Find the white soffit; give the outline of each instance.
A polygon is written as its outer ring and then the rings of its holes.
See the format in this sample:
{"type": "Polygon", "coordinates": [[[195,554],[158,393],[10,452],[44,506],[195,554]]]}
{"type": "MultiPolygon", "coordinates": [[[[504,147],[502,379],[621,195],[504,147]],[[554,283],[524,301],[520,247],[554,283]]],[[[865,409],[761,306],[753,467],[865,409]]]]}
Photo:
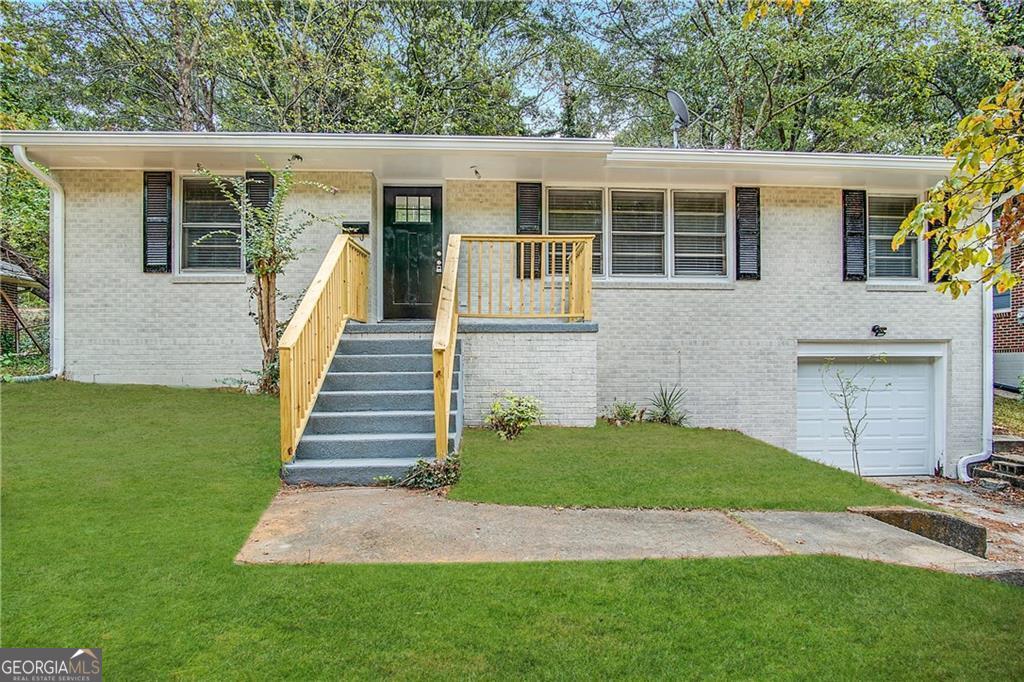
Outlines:
{"type": "Polygon", "coordinates": [[[915,190],[927,189],[950,170],[950,161],[936,157],[907,157],[874,155],[617,148],[608,140],[581,139],[329,134],[34,132],[0,132],[0,145],[24,145],[32,159],[52,169],[136,168],[189,170],[200,164],[219,171],[259,167],[258,155],[277,168],[294,153],[304,157],[299,169],[313,171],[340,170],[370,171],[384,180],[429,181],[476,178],[496,180],[539,180],[549,183],[631,185],[728,185],[856,187],[915,190]]]}

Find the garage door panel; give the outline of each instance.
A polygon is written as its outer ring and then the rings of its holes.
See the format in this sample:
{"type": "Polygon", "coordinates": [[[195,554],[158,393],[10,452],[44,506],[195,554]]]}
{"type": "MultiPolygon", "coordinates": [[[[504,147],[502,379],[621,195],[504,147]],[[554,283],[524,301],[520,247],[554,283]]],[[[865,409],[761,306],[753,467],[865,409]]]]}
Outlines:
{"type": "MultiPolygon", "coordinates": [[[[860,370],[857,383],[863,386],[873,383],[868,399],[868,414],[860,446],[861,470],[866,475],[899,475],[931,473],[934,462],[933,364],[926,360],[891,359],[885,363],[842,362],[839,366],[849,375],[860,370]]],[[[847,415],[828,395],[822,381],[822,361],[802,361],[798,366],[797,399],[797,452],[803,456],[849,470],[853,469],[849,443],[843,432],[847,415]]],[[[855,418],[864,400],[861,396],[855,418]]]]}

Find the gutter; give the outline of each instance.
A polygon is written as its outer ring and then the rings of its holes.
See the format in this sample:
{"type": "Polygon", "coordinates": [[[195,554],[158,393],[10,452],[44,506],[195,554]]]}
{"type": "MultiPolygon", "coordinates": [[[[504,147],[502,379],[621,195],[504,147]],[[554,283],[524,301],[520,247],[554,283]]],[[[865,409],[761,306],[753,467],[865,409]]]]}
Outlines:
{"type": "MultiPolygon", "coordinates": [[[[63,188],[55,177],[40,169],[29,160],[23,145],[17,144],[12,146],[13,155],[20,166],[50,189],[50,260],[49,264],[50,282],[50,371],[47,375],[37,375],[39,379],[60,377],[64,372],[64,314],[65,310],[64,289],[64,243],[65,221],[65,196],[63,188]]],[[[21,381],[37,380],[36,377],[23,377],[21,381]]]]}
{"type": "Polygon", "coordinates": [[[983,449],[978,453],[961,457],[957,463],[957,479],[965,483],[972,480],[968,472],[969,466],[989,459],[992,455],[994,398],[993,297],[988,289],[982,288],[983,332],[982,354],[982,378],[983,404],[981,429],[983,449]]]}

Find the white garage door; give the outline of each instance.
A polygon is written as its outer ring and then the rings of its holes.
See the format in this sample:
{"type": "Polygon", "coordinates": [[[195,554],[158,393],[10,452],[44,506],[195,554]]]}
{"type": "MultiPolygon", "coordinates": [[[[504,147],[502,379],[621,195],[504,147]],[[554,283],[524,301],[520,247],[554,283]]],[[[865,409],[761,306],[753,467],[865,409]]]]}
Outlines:
{"type": "MultiPolygon", "coordinates": [[[[885,362],[837,361],[835,365],[849,375],[863,367],[856,383],[863,385],[875,380],[867,401],[867,418],[859,449],[862,474],[869,476],[931,474],[937,459],[934,451],[933,364],[926,360],[901,359],[885,362]]],[[[823,362],[816,360],[803,360],[798,364],[797,433],[797,452],[802,456],[853,471],[850,445],[844,435],[845,413],[827,394],[822,377],[823,362]]],[[[859,416],[864,399],[862,394],[855,415],[859,416]]],[[[836,380],[826,378],[831,388],[836,380]]]]}

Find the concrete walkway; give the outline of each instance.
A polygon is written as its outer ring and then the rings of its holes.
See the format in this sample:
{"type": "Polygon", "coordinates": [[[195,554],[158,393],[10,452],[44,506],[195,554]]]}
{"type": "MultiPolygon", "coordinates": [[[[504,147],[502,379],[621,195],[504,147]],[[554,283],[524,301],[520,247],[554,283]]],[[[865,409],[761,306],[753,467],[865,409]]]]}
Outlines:
{"type": "Polygon", "coordinates": [[[998,572],[1001,566],[862,515],[843,513],[789,512],[741,512],[546,508],[455,502],[436,495],[396,489],[338,488],[334,489],[289,489],[279,492],[235,560],[244,563],[412,563],[532,561],[763,556],[791,554],[832,554],[968,574],[998,572]]]}

